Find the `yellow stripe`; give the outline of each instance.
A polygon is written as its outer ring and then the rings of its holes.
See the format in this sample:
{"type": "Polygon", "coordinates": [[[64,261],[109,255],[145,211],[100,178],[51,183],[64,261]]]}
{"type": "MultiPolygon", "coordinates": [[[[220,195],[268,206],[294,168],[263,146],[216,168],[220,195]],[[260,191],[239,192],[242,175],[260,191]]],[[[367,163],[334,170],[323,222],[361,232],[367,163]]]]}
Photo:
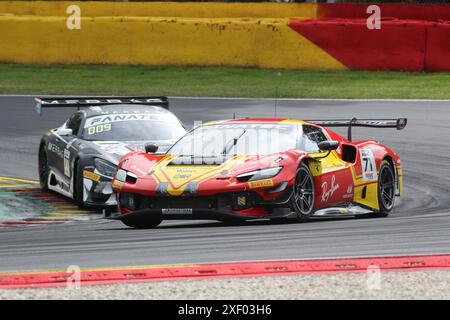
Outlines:
{"type": "Polygon", "coordinates": [[[0,184],[0,188],[5,188],[20,187],[28,187],[31,185],[25,184],[0,184]]]}
{"type": "Polygon", "coordinates": [[[33,184],[40,182],[37,180],[21,178],[17,178],[9,177],[0,176],[0,181],[8,181],[19,182],[23,182],[33,184]]]}
{"type": "Polygon", "coordinates": [[[62,213],[71,214],[75,213],[82,214],[88,214],[92,213],[91,211],[81,210],[59,210],[58,213],[62,213]]]}
{"type": "Polygon", "coordinates": [[[56,209],[60,209],[65,210],[63,209],[71,210],[69,209],[77,210],[78,208],[79,207],[72,205],[69,204],[65,205],[55,205],[51,206],[56,210],[56,209]]]}

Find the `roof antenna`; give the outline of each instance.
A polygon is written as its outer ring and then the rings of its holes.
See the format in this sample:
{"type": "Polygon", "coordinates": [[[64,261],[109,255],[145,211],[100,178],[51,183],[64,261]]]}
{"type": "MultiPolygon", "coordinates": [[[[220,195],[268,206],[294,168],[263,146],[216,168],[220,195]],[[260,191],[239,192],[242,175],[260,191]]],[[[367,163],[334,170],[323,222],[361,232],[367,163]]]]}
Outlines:
{"type": "Polygon", "coordinates": [[[277,109],[278,93],[278,86],[276,86],[275,97],[274,112],[274,118],[278,117],[277,116],[277,109]]]}

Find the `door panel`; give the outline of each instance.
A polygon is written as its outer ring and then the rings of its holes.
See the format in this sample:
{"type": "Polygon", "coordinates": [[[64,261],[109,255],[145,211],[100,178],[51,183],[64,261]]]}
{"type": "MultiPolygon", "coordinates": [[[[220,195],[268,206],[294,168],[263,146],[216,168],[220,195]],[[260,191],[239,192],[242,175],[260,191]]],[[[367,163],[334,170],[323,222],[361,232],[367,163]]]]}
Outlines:
{"type": "Polygon", "coordinates": [[[351,167],[352,165],[342,160],[334,150],[327,157],[321,158],[327,153],[312,155],[315,160],[310,162],[310,169],[314,177],[316,194],[315,205],[316,208],[322,208],[340,204],[353,202],[354,192],[354,185],[351,167]]]}

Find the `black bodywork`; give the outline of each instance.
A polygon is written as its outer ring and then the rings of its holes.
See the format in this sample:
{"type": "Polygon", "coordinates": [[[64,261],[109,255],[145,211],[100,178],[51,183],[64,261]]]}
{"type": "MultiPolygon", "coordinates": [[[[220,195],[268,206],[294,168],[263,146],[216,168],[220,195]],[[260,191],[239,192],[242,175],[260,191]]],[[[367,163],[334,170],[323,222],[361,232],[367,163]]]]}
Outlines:
{"type": "Polygon", "coordinates": [[[180,127],[180,132],[185,132],[182,124],[168,109],[168,99],[164,97],[128,97],[50,98],[36,98],[37,105],[36,109],[40,114],[43,108],[66,107],[74,107],[78,109],[61,127],[44,132],[39,147],[39,173],[41,188],[57,192],[73,199],[75,203],[81,207],[86,206],[92,206],[107,207],[116,205],[116,199],[111,186],[111,182],[117,165],[122,156],[137,149],[143,150],[146,144],[152,144],[158,146],[158,152],[165,152],[177,139],[163,140],[155,140],[150,137],[143,137],[136,141],[123,141],[119,139],[115,141],[98,141],[86,139],[83,133],[87,119],[97,116],[143,113],[156,116],[171,121],[180,127]]]}

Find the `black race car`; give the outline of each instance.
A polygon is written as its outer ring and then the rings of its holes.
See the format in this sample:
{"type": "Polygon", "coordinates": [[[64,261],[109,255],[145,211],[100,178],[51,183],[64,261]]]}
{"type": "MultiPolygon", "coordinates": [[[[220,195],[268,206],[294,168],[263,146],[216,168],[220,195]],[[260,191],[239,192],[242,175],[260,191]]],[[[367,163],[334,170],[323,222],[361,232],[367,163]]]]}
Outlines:
{"type": "Polygon", "coordinates": [[[79,207],[92,206],[107,207],[116,205],[116,201],[111,184],[118,163],[122,156],[130,152],[138,149],[150,152],[164,152],[186,132],[184,127],[175,115],[168,110],[168,97],[107,97],[67,98],[37,97],[36,102],[36,110],[40,115],[43,108],[75,107],[79,109],[60,127],[45,132],[39,146],[39,158],[38,162],[40,183],[42,190],[52,190],[71,198],[79,207]]]}

